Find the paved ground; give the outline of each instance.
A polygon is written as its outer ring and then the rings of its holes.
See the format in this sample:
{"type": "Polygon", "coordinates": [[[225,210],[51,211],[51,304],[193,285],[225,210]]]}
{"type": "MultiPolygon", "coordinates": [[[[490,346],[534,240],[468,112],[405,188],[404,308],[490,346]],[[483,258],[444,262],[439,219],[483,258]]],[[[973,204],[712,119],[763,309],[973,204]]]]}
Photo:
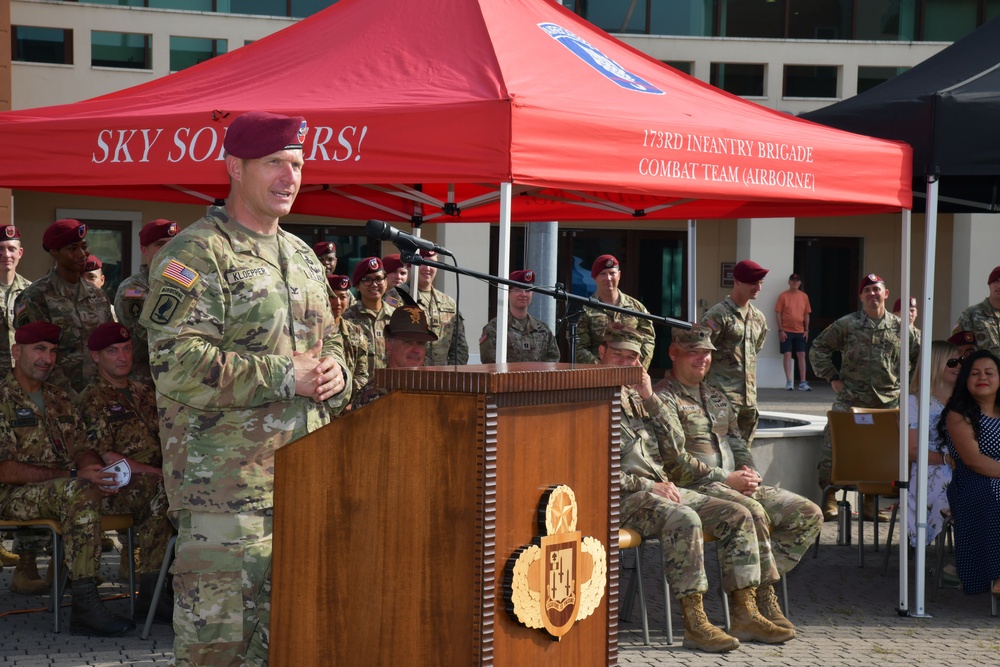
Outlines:
{"type": "MultiPolygon", "coordinates": [[[[906,665],[962,666],[1000,663],[1000,618],[991,617],[989,596],[967,596],[955,589],[940,590],[937,602],[927,601],[926,610],[933,618],[914,618],[899,616],[898,559],[895,545],[887,577],[881,576],[881,555],[868,550],[865,568],[857,567],[857,546],[836,546],[836,524],[825,524],[818,559],[812,559],[812,551],[788,579],[792,620],[798,625],[800,637],[780,647],[750,644],[731,654],[709,655],[681,648],[683,624],[676,603],[674,609],[675,644],[665,643],[663,593],[656,581],[660,573],[658,549],[647,548],[644,559],[652,638],[651,646],[643,646],[637,603],[630,622],[621,624],[619,664],[633,666],[669,664],[697,667],[719,665],[789,666],[906,665]]],[[[12,568],[0,571],[0,665],[75,667],[81,665],[140,665],[169,664],[172,633],[168,626],[155,625],[148,641],[139,639],[137,630],[130,638],[99,639],[52,633],[52,617],[47,611],[27,612],[47,602],[47,598],[28,598],[7,592],[12,568]]],[[[814,392],[763,390],[759,399],[763,409],[824,415],[832,401],[832,391],[819,385],[814,392]]],[[[713,552],[708,556],[711,591],[706,599],[709,617],[721,625],[721,607],[715,589],[719,581],[713,552]]],[[[107,581],[100,589],[104,597],[121,594],[124,588],[116,582],[117,557],[107,557],[102,573],[107,581]]],[[[117,599],[105,603],[118,613],[127,613],[127,600],[117,599]]],[[[63,610],[63,620],[68,623],[68,610],[63,610]]],[[[888,530],[883,523],[882,543],[888,530]]]]}

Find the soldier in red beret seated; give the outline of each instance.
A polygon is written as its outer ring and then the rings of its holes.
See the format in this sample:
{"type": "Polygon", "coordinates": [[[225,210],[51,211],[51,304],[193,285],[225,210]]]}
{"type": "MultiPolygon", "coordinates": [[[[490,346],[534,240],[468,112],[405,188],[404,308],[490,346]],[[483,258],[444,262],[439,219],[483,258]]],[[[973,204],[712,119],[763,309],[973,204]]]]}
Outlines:
{"type": "MultiPolygon", "coordinates": [[[[132,515],[143,552],[152,565],[161,564],[172,528],[166,517],[167,501],[159,476],[136,474],[123,486],[114,472],[105,472],[106,462],[87,440],[84,425],[66,392],[46,381],[56,363],[61,328],[47,322],[32,322],[17,328],[12,354],[16,366],[0,384],[0,519],[24,520],[42,518],[55,519],[61,526],[72,593],[70,631],[77,635],[120,636],[135,629],[132,620],[114,614],[102,603],[95,578],[101,561],[101,514],[132,515]]],[[[31,567],[37,579],[36,552],[22,552],[19,567],[31,567]]],[[[149,596],[143,599],[148,610],[149,596]]]]}

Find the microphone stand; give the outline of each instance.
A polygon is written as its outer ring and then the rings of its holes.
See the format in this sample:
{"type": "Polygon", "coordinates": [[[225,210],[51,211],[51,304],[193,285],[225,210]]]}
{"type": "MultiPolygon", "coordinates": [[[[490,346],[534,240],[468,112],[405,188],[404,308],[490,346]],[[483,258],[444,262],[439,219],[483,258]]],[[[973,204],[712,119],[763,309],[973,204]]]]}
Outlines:
{"type": "MultiPolygon", "coordinates": [[[[418,265],[426,265],[454,273],[479,279],[491,284],[508,286],[532,291],[553,297],[568,304],[572,303],[649,320],[654,323],[688,330],[693,326],[690,322],[607,304],[593,298],[585,298],[566,291],[563,284],[559,283],[552,289],[514,281],[489,274],[475,271],[425,258],[420,255],[418,249],[414,247],[400,248],[402,262],[418,265]]],[[[570,323],[570,361],[575,364],[575,351],[578,320],[584,310],[580,308],[572,312],[568,312],[564,319],[570,323]]],[[[403,239],[396,242],[397,248],[403,239]]]]}

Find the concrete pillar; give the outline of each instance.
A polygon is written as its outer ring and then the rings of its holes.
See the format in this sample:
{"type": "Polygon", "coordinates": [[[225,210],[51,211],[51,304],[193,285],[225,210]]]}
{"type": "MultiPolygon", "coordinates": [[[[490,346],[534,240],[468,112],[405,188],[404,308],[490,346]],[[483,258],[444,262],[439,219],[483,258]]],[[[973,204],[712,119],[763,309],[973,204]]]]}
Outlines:
{"type": "Polygon", "coordinates": [[[949,330],[955,325],[961,312],[970,305],[980,302],[988,296],[989,290],[986,282],[991,270],[1000,263],[997,257],[996,249],[1000,246],[1000,227],[996,223],[996,214],[955,214],[953,226],[951,300],[949,330]]]}
{"type": "MultiPolygon", "coordinates": [[[[525,255],[524,268],[535,271],[535,285],[551,287],[556,283],[558,255],[558,222],[535,222],[525,225],[525,255]]],[[[554,298],[536,293],[529,308],[529,314],[545,322],[554,332],[556,315],[556,302],[554,298]]],[[[511,267],[515,266],[517,262],[512,262],[511,267]]]]}
{"type": "Polygon", "coordinates": [[[754,261],[770,271],[754,304],[766,316],[769,332],[765,344],[757,358],[757,388],[784,388],[785,378],[777,335],[778,327],[774,309],[779,294],[787,288],[787,279],[793,270],[794,256],[795,218],[771,218],[767,219],[740,219],[737,223],[737,252],[736,261],[747,259],[754,261]]]}
{"type": "MultiPolygon", "coordinates": [[[[459,309],[464,318],[466,335],[470,354],[469,364],[479,364],[479,338],[488,318],[489,286],[481,281],[439,269],[435,283],[436,287],[458,300],[459,309]],[[461,287],[460,294],[456,288],[459,283],[461,287]]],[[[448,249],[454,254],[458,266],[480,272],[487,272],[481,267],[489,267],[490,239],[490,225],[483,223],[447,223],[433,226],[435,234],[435,243],[448,249]]],[[[446,257],[440,257],[441,263],[450,263],[446,257]]],[[[428,231],[429,226],[424,226],[424,232],[428,231]]]]}

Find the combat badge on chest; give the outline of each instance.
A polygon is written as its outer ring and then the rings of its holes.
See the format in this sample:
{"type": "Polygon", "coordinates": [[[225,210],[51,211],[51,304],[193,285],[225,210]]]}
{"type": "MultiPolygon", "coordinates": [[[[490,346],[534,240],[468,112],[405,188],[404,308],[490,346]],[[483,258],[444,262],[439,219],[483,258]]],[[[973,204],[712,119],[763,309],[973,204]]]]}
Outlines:
{"type": "Polygon", "coordinates": [[[532,544],[517,549],[508,561],[505,576],[505,593],[508,613],[517,621],[530,628],[543,628],[552,637],[559,639],[570,631],[575,623],[591,615],[603,599],[607,576],[607,555],[604,545],[594,537],[583,537],[576,529],[578,508],[573,490],[564,484],[549,488],[542,496],[539,508],[540,537],[534,539],[532,544]]]}

